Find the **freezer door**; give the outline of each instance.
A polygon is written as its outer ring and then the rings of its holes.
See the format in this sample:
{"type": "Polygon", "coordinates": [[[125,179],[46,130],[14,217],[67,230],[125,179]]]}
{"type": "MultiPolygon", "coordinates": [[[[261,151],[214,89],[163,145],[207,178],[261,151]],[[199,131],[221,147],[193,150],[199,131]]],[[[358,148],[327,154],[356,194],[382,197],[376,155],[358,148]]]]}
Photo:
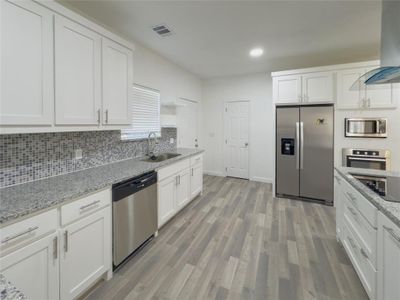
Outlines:
{"type": "Polygon", "coordinates": [[[276,194],[282,196],[299,196],[299,158],[298,147],[299,141],[298,137],[299,133],[299,107],[289,107],[287,108],[277,108],[276,111],[276,194]]]}
{"type": "Polygon", "coordinates": [[[334,155],[333,151],[333,137],[334,129],[333,106],[320,106],[316,107],[300,107],[300,134],[301,138],[300,145],[300,196],[303,197],[323,200],[328,204],[333,202],[333,159],[334,155]]]}

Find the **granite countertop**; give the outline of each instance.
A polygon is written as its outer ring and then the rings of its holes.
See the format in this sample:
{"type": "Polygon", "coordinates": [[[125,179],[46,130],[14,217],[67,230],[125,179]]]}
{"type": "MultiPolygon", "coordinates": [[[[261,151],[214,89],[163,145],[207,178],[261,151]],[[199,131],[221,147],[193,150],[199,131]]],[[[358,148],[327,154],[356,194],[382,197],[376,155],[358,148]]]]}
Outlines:
{"type": "MultiPolygon", "coordinates": [[[[344,167],[335,167],[336,170],[357,190],[368,200],[380,210],[384,214],[396,224],[400,227],[400,202],[394,202],[387,201],[382,198],[359,181],[350,174],[368,175],[373,176],[389,176],[400,177],[400,172],[395,172],[376,170],[365,169],[344,167]]],[[[398,195],[398,200],[400,201],[400,195],[398,195]]]]}
{"type": "Polygon", "coordinates": [[[3,274],[0,273],[0,300],[22,300],[26,299],[26,298],[22,292],[21,292],[6,279],[3,274]]]}
{"type": "Polygon", "coordinates": [[[20,218],[43,210],[55,207],[62,204],[67,201],[79,198],[93,192],[110,187],[114,184],[159,168],[200,153],[204,151],[200,149],[191,149],[179,148],[175,151],[171,151],[182,155],[160,162],[145,162],[138,158],[125,160],[109,164],[80,171],[57,176],[0,189],[0,227],[15,221],[20,218]]]}

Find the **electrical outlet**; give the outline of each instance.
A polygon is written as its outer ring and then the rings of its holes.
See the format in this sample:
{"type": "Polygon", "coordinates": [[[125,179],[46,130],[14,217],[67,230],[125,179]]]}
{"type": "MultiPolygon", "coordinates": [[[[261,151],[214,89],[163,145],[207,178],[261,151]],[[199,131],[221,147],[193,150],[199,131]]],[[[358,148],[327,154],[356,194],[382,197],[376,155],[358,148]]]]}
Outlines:
{"type": "Polygon", "coordinates": [[[174,138],[170,138],[169,142],[171,143],[169,144],[173,144],[175,140],[174,138]]]}
{"type": "Polygon", "coordinates": [[[75,159],[78,160],[82,159],[83,155],[83,153],[82,149],[75,149],[75,159]]]}

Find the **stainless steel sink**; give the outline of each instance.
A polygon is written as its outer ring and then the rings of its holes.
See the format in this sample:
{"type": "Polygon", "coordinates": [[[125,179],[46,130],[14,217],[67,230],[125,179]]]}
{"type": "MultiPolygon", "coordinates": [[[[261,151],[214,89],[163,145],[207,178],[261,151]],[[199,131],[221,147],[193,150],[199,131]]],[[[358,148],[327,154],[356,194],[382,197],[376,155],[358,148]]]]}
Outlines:
{"type": "Polygon", "coordinates": [[[149,162],[161,162],[178,156],[182,154],[172,153],[162,153],[157,155],[143,159],[142,161],[149,162]]]}

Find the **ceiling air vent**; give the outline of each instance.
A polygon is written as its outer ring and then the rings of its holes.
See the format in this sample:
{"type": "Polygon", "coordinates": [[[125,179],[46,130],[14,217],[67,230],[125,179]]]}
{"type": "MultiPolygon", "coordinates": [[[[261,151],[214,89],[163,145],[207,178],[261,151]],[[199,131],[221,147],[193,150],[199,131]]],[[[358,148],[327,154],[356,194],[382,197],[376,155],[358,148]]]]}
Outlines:
{"type": "Polygon", "coordinates": [[[155,32],[159,35],[163,37],[168,36],[172,34],[172,31],[165,25],[157,25],[152,28],[154,32],[155,32]]]}

